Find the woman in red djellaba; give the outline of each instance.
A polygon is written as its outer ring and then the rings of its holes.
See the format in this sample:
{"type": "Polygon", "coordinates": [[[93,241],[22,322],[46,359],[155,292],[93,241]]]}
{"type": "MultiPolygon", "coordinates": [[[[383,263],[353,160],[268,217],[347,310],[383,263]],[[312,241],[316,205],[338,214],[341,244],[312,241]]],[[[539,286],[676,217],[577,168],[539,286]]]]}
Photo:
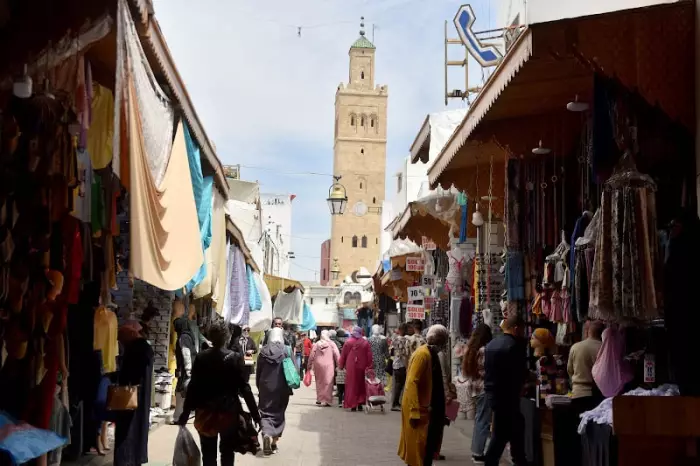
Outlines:
{"type": "Polygon", "coordinates": [[[345,393],[343,407],[352,411],[362,410],[366,402],[365,375],[365,371],[373,366],[373,360],[370,343],[362,337],[362,328],[354,326],[351,337],[343,347],[339,363],[339,369],[346,369],[346,376],[345,393]]]}

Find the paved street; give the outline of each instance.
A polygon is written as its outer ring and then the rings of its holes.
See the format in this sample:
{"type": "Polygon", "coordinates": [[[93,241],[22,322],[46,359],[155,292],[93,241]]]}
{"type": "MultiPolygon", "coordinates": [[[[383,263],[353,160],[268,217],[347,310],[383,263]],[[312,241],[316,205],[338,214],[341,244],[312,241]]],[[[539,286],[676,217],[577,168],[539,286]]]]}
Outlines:
{"type": "MultiPolygon", "coordinates": [[[[236,465],[302,466],[348,466],[393,465],[399,466],[403,464],[396,454],[400,430],[400,413],[393,412],[364,414],[347,412],[336,407],[320,408],[315,405],[315,393],[312,386],[295,391],[286,415],[287,424],[285,434],[279,443],[280,453],[268,458],[236,455],[236,465]]],[[[173,446],[179,427],[164,425],[151,434],[149,445],[150,465],[165,466],[172,462],[173,446]]],[[[435,464],[448,465],[471,465],[469,450],[470,440],[456,428],[446,428],[443,451],[449,460],[435,464]]]]}

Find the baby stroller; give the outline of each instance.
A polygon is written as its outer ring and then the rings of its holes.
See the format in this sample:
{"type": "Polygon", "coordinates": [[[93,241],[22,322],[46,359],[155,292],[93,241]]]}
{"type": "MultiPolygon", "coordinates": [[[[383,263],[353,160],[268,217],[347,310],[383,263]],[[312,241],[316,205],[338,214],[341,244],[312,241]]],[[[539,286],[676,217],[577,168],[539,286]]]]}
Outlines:
{"type": "Polygon", "coordinates": [[[374,410],[378,410],[384,413],[385,411],[384,405],[386,404],[385,390],[384,385],[379,378],[376,377],[375,371],[369,368],[366,372],[365,383],[367,398],[367,402],[365,405],[365,413],[368,414],[374,410]]]}

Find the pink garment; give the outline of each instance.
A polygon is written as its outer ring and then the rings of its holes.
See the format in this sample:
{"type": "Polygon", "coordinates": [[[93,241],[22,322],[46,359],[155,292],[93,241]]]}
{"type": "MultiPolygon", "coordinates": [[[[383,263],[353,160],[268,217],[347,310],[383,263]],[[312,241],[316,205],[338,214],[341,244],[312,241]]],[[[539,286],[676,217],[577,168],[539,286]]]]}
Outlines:
{"type": "Polygon", "coordinates": [[[333,397],[333,382],[335,371],[335,366],[340,357],[338,349],[334,343],[322,340],[313,345],[309,358],[308,369],[314,372],[316,383],[317,401],[322,403],[331,404],[333,397]]]}
{"type": "Polygon", "coordinates": [[[624,359],[625,353],[625,344],[624,333],[620,330],[611,328],[607,328],[602,335],[602,345],[598,353],[597,358],[592,370],[592,376],[597,386],[605,397],[613,397],[619,395],[627,382],[631,381],[633,377],[632,371],[628,364],[624,359]]]}
{"type": "Polygon", "coordinates": [[[373,368],[373,361],[371,349],[369,342],[365,339],[352,337],[344,344],[339,363],[339,369],[346,369],[346,382],[343,408],[355,408],[359,405],[363,405],[366,401],[365,376],[365,371],[369,368],[373,368]]]}

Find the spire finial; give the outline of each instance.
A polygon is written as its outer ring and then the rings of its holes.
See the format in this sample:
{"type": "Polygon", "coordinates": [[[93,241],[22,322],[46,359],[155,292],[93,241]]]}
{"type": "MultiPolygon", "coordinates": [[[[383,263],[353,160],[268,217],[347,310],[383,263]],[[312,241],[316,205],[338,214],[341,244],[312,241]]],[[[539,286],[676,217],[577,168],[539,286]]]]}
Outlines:
{"type": "Polygon", "coordinates": [[[361,17],[360,30],[360,36],[365,36],[365,32],[364,27],[365,27],[364,20],[364,16],[361,17]]]}

